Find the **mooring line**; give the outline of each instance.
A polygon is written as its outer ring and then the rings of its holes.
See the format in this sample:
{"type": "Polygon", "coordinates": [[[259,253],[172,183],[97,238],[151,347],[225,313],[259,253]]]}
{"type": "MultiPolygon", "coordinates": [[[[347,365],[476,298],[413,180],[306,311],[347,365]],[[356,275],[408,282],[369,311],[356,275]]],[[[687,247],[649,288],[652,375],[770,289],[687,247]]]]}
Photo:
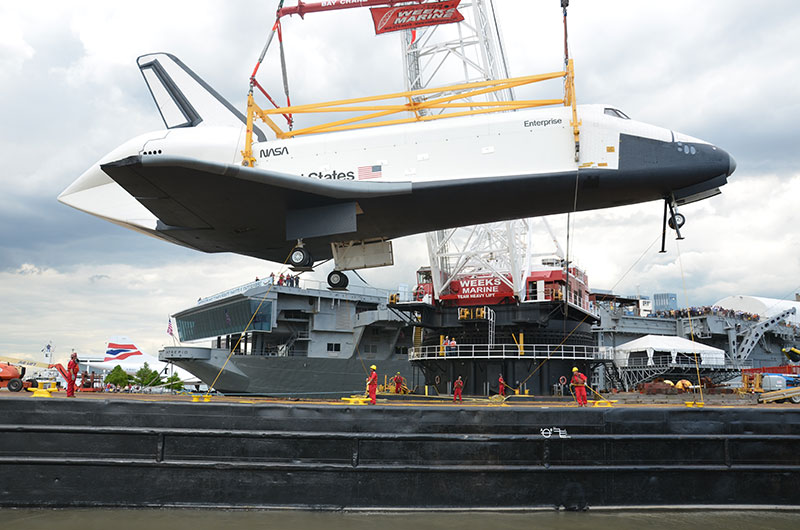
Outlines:
{"type": "MultiPolygon", "coordinates": [[[[224,369],[241,342],[246,332],[250,327],[260,309],[275,285],[274,279],[265,292],[259,304],[253,313],[249,321],[243,331],[240,333],[239,338],[236,343],[232,348],[222,366],[215,377],[211,385],[209,385],[209,392],[213,388],[224,369]]],[[[291,249],[289,253],[279,269],[280,274],[283,274],[284,268],[290,257],[292,252],[295,249],[291,249]]]]}
{"type": "MultiPolygon", "coordinates": [[[[690,308],[689,299],[682,262],[679,240],[676,239],[676,248],[684,293],[686,306],[690,308]]],[[[697,356],[696,346],[693,346],[694,351],[693,352],[697,378],[700,392],[700,403],[703,403],[703,390],[700,378],[699,366],[697,356]]],[[[693,318],[690,311],[689,313],[690,335],[692,344],[695,345],[695,336],[693,328],[693,318]]]]}

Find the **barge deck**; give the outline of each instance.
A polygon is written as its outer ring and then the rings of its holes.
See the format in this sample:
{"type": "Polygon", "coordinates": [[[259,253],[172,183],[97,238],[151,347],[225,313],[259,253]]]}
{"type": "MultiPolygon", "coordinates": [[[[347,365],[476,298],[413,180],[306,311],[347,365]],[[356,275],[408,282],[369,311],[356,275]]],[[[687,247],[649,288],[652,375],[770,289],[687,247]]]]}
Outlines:
{"type": "Polygon", "coordinates": [[[508,401],[503,404],[389,400],[370,407],[334,402],[228,397],[195,403],[190,396],[82,396],[76,399],[38,399],[1,393],[0,406],[4,420],[0,428],[0,506],[107,507],[179,506],[186,507],[344,509],[534,509],[542,507],[576,509],[607,506],[726,506],[742,505],[797,506],[796,492],[800,486],[800,408],[789,405],[712,405],[709,395],[704,408],[689,408],[672,403],[580,408],[566,401],[508,401]]]}

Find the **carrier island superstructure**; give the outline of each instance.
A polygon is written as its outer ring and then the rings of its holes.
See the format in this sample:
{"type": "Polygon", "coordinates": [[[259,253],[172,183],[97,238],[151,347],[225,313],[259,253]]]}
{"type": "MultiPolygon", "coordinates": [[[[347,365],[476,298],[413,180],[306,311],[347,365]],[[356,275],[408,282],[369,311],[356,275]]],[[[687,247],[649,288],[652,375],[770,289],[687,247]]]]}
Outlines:
{"type": "Polygon", "coordinates": [[[367,287],[352,286],[346,291],[331,291],[313,280],[301,280],[297,286],[278,285],[266,280],[257,280],[215,295],[199,299],[196,305],[174,314],[181,341],[193,341],[192,345],[164,347],[159,357],[191,372],[211,387],[224,393],[249,393],[288,396],[334,397],[362,392],[370,364],[378,364],[382,373],[393,375],[400,370],[410,383],[414,380],[406,357],[410,340],[405,323],[387,307],[389,291],[367,287]],[[198,345],[201,339],[208,339],[203,345],[198,345]]]}

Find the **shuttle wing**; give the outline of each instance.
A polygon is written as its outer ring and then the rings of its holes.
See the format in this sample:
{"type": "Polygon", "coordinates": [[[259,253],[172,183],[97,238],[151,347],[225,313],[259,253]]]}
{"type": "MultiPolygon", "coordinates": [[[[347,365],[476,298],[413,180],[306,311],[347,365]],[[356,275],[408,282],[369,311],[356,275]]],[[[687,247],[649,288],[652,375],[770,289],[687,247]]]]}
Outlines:
{"type": "Polygon", "coordinates": [[[155,235],[189,247],[208,252],[236,252],[282,263],[298,238],[303,238],[318,260],[330,256],[329,242],[359,238],[356,216],[362,213],[359,202],[408,195],[411,191],[410,183],[350,182],[320,180],[275,172],[180,157],[133,156],[101,166],[103,171],[134,197],[160,220],[155,235]]]}
{"type": "Polygon", "coordinates": [[[282,263],[299,238],[318,261],[331,256],[330,242],[383,238],[388,239],[442,228],[490,221],[499,218],[514,219],[535,210],[545,214],[572,207],[572,193],[564,193],[575,184],[575,173],[542,174],[407,182],[324,180],[235,165],[203,161],[191,158],[154,155],[138,155],[102,165],[102,170],[159,219],[154,236],[206,252],[234,252],[282,263]],[[537,196],[549,198],[537,207],[537,196]]]}

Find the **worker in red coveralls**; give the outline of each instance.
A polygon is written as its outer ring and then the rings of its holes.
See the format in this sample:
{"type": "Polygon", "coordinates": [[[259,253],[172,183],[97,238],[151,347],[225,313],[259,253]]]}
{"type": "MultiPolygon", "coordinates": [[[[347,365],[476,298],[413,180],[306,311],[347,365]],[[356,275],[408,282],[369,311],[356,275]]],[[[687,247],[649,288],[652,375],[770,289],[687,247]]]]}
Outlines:
{"type": "Polygon", "coordinates": [[[573,375],[570,384],[574,389],[575,397],[579,406],[587,406],[587,398],[586,389],[587,377],[579,371],[577,367],[572,368],[573,375]]]}
{"type": "Polygon", "coordinates": [[[377,390],[378,378],[376,371],[376,365],[370,365],[371,372],[369,376],[366,381],[367,383],[369,396],[371,404],[374,405],[376,404],[376,394],[377,390]]]}
{"type": "Polygon", "coordinates": [[[395,387],[395,392],[396,394],[401,392],[402,386],[403,388],[404,379],[401,375],[400,372],[396,372],[398,373],[391,379],[394,383],[395,387]]]}
{"type": "Polygon", "coordinates": [[[498,379],[499,385],[499,393],[500,397],[505,395],[505,390],[506,384],[501,373],[499,376],[499,381],[498,379]]]}
{"type": "Polygon", "coordinates": [[[70,358],[67,368],[67,397],[75,397],[76,380],[79,372],[79,362],[78,357],[76,352],[72,352],[70,358]]]}
{"type": "Polygon", "coordinates": [[[460,374],[457,379],[454,383],[453,390],[453,402],[456,402],[456,398],[460,402],[462,402],[462,392],[464,384],[460,374]]]}

